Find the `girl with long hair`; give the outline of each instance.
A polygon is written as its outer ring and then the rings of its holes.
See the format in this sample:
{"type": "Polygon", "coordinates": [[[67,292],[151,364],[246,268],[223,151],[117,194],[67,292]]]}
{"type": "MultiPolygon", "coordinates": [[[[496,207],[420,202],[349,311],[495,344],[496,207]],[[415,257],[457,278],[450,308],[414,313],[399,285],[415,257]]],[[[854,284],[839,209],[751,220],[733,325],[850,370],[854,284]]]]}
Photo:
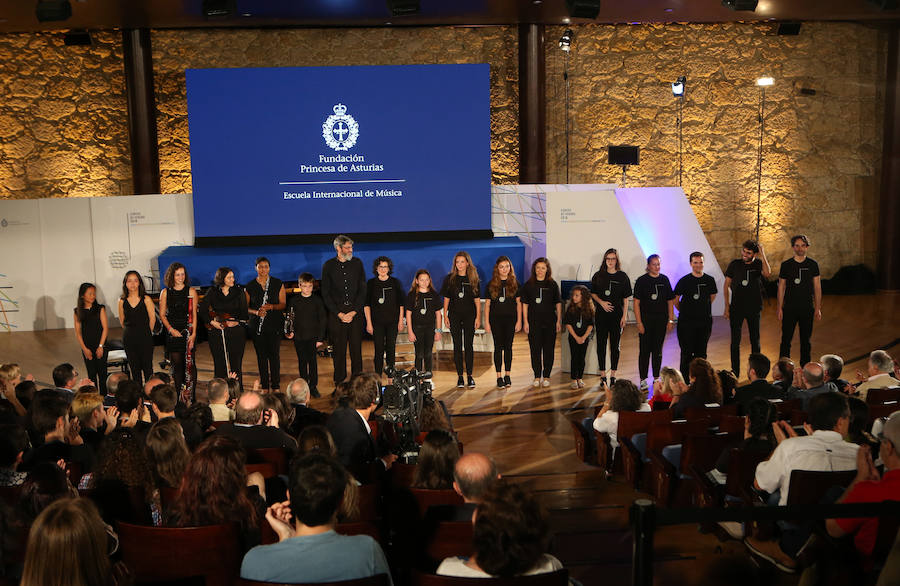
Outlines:
{"type": "Polygon", "coordinates": [[[154,303],[146,293],[142,277],[137,271],[132,270],[127,272],[123,280],[122,294],[118,302],[118,315],[123,328],[123,343],[131,374],[132,379],[141,384],[149,380],[153,373],[153,352],[154,348],[152,334],[156,320],[154,303]]]}
{"type": "Polygon", "coordinates": [[[654,381],[653,388],[653,393],[648,402],[652,408],[654,404],[658,402],[671,404],[674,396],[684,382],[683,376],[678,369],[667,367],[662,367],[659,378],[654,381]]]}
{"type": "Polygon", "coordinates": [[[719,377],[715,372],[711,364],[704,358],[694,358],[689,365],[689,377],[690,385],[686,387],[682,382],[669,407],[673,410],[673,419],[683,419],[688,408],[695,407],[703,407],[709,404],[722,404],[722,394],[719,377]]]}
{"type": "Polygon", "coordinates": [[[561,331],[562,315],[561,297],[558,283],[552,279],[552,271],[548,258],[540,257],[533,262],[529,279],[522,288],[521,299],[523,311],[523,324],[528,337],[531,354],[531,362],[534,376],[533,387],[550,387],[549,377],[553,368],[556,335],[561,331]]]}
{"type": "Polygon", "coordinates": [[[427,432],[418,457],[412,487],[417,488],[439,490],[452,489],[454,480],[454,470],[456,463],[460,456],[457,440],[448,430],[437,429],[427,432]]]}
{"type": "Polygon", "coordinates": [[[104,348],[108,333],[108,322],[105,305],[97,303],[96,296],[96,288],[94,284],[85,282],[80,285],[74,315],[75,333],[84,359],[87,376],[99,388],[106,383],[107,373],[107,352],[104,348]]]}
{"type": "MultiPolygon", "coordinates": [[[[189,352],[193,352],[197,334],[197,313],[198,295],[191,286],[186,268],[181,262],[174,262],[167,269],[164,278],[165,287],[160,294],[160,319],[167,332],[165,351],[172,368],[175,388],[180,392],[185,384],[186,378],[186,357],[189,352]]],[[[192,374],[192,379],[196,381],[196,376],[192,374]]]]}
{"type": "Polygon", "coordinates": [[[171,417],[157,421],[148,431],[146,441],[146,453],[150,471],[156,488],[177,488],[190,458],[190,454],[185,440],[182,426],[177,419],[171,417]]]}
{"type": "Polygon", "coordinates": [[[458,375],[457,388],[475,388],[475,381],[473,377],[474,355],[473,345],[475,330],[480,327],[481,317],[481,303],[478,273],[469,254],[463,250],[455,255],[451,271],[444,279],[440,292],[443,299],[445,318],[452,336],[454,361],[458,375]],[[467,380],[463,380],[463,369],[465,365],[467,380]]]}
{"type": "Polygon", "coordinates": [[[364,308],[367,332],[374,337],[374,370],[381,376],[386,362],[388,368],[393,369],[395,362],[396,335],[403,329],[404,307],[404,298],[402,285],[398,279],[392,276],[393,262],[388,256],[378,256],[373,263],[374,277],[367,282],[366,301],[364,308]]]}
{"type": "Polygon", "coordinates": [[[654,379],[659,378],[662,364],[662,349],[666,334],[674,328],[674,294],[668,277],[660,272],[661,266],[659,254],[652,254],[647,259],[646,274],[642,275],[634,282],[634,313],[639,336],[639,354],[638,365],[641,391],[647,390],[649,386],[647,381],[648,369],[652,356],[653,373],[654,379]]]}
{"type": "Polygon", "coordinates": [[[494,346],[493,355],[498,388],[507,388],[511,386],[510,374],[512,361],[512,347],[515,333],[522,329],[522,307],[519,295],[519,285],[510,259],[506,256],[499,256],[495,263],[492,276],[486,287],[485,312],[485,330],[492,335],[494,346]]]}
{"type": "Polygon", "coordinates": [[[564,320],[566,327],[570,349],[570,365],[571,389],[584,388],[583,376],[588,340],[593,330],[594,310],[588,288],[582,285],[577,285],[572,289],[564,320]]]}
{"type": "Polygon", "coordinates": [[[610,357],[609,384],[615,383],[620,354],[620,345],[621,335],[626,323],[628,304],[628,299],[632,294],[630,278],[621,270],[618,252],[615,248],[610,248],[604,254],[603,266],[594,275],[591,282],[591,294],[595,307],[596,349],[601,380],[599,388],[603,389],[606,385],[606,351],[608,339],[610,357]]]}
{"type": "Polygon", "coordinates": [[[434,289],[429,272],[425,269],[419,269],[416,273],[410,290],[407,296],[406,307],[408,337],[415,347],[415,357],[414,368],[421,372],[432,370],[432,353],[434,342],[440,340],[442,326],[440,297],[434,289]]]}
{"type": "Polygon", "coordinates": [[[227,378],[233,371],[237,376],[238,384],[242,389],[242,362],[246,339],[246,332],[243,324],[248,320],[248,308],[245,294],[236,283],[234,272],[228,267],[220,267],[215,275],[213,284],[202,301],[199,316],[209,326],[209,346],[214,362],[214,373],[217,378],[227,378]]]}

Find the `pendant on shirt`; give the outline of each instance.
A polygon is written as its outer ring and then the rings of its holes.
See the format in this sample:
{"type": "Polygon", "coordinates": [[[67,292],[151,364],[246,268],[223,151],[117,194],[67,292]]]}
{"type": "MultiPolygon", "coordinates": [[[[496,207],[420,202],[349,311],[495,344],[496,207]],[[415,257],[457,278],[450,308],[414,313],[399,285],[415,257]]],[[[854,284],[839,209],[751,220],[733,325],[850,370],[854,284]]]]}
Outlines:
{"type": "Polygon", "coordinates": [[[502,303],[505,302],[505,298],[504,296],[500,296],[498,299],[498,302],[502,303]]]}
{"type": "Polygon", "coordinates": [[[536,304],[540,304],[542,301],[542,299],[540,298],[536,299],[535,302],[536,304]]]}
{"type": "Polygon", "coordinates": [[[576,328],[579,328],[579,330],[582,326],[582,321],[578,320],[580,321],[576,322],[576,328]]]}
{"type": "Polygon", "coordinates": [[[742,286],[748,286],[749,282],[747,279],[745,279],[741,281],[742,286]]]}
{"type": "Polygon", "coordinates": [[[699,300],[700,298],[700,294],[698,293],[693,294],[693,300],[699,300]]]}
{"type": "Polygon", "coordinates": [[[607,289],[604,291],[604,295],[609,296],[611,294],[611,290],[609,289],[607,289]]]}
{"type": "Polygon", "coordinates": [[[656,293],[654,293],[650,296],[652,300],[656,300],[658,298],[658,294],[656,293]]]}
{"type": "Polygon", "coordinates": [[[464,292],[462,291],[461,290],[458,294],[458,296],[460,299],[464,298],[464,292]]]}
{"type": "Polygon", "coordinates": [[[420,314],[424,315],[426,314],[426,310],[427,309],[423,308],[421,309],[420,310],[420,314]]]}
{"type": "Polygon", "coordinates": [[[382,297],[378,299],[378,303],[380,304],[384,304],[386,298],[382,297]]]}

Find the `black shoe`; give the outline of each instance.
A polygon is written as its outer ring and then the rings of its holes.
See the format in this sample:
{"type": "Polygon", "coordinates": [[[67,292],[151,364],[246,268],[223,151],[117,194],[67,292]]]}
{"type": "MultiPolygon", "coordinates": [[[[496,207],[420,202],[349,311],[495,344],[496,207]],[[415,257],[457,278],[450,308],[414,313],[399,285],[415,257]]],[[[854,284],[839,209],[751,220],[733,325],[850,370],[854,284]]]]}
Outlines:
{"type": "Polygon", "coordinates": [[[471,388],[475,388],[476,384],[474,379],[470,374],[468,377],[468,387],[471,388]]]}
{"type": "Polygon", "coordinates": [[[310,389],[310,395],[314,398],[320,398],[321,396],[320,392],[315,388],[311,388],[313,389],[310,389]]]}
{"type": "Polygon", "coordinates": [[[502,377],[498,377],[497,380],[497,387],[498,389],[502,389],[505,388],[505,383],[503,378],[502,377]]]}
{"type": "Polygon", "coordinates": [[[607,382],[605,377],[602,377],[600,380],[599,390],[605,390],[607,387],[607,382]]]}
{"type": "Polygon", "coordinates": [[[511,380],[509,375],[506,375],[504,378],[504,383],[506,387],[511,387],[511,380]]]}
{"type": "Polygon", "coordinates": [[[459,375],[458,378],[457,384],[457,388],[465,388],[465,383],[464,379],[462,375],[459,375]]]}
{"type": "Polygon", "coordinates": [[[616,380],[616,377],[610,376],[609,381],[609,383],[610,387],[615,384],[616,380]]]}

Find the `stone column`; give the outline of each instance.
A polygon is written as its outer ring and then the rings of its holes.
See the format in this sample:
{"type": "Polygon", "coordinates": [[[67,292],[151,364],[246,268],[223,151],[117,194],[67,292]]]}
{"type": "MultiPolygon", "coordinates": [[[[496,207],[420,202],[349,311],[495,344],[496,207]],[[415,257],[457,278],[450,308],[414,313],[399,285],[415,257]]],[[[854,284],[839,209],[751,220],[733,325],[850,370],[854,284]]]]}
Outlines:
{"type": "Polygon", "coordinates": [[[878,289],[890,291],[900,291],[900,30],[894,25],[889,34],[886,81],[882,175],[879,206],[878,245],[878,289]]]}
{"type": "Polygon", "coordinates": [[[155,101],[150,33],[149,29],[124,29],[123,33],[124,65],[128,110],[128,120],[134,190],[135,194],[151,194],[160,193],[160,180],[155,101]]]}
{"type": "Polygon", "coordinates": [[[537,184],[546,182],[546,130],[545,63],[543,43],[544,26],[537,24],[521,24],[519,28],[519,149],[520,160],[519,169],[519,184],[537,184]]]}

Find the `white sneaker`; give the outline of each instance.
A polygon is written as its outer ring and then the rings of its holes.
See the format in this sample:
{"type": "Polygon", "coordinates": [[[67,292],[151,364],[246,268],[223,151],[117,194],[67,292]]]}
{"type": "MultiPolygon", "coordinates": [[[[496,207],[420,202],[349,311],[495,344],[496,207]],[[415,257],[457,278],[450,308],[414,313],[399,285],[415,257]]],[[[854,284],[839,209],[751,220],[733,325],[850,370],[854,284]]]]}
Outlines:
{"type": "Polygon", "coordinates": [[[550,383],[549,379],[545,378],[542,381],[542,386],[546,388],[549,387],[550,387],[551,383],[550,383]]]}
{"type": "Polygon", "coordinates": [[[584,388],[585,386],[583,379],[578,379],[577,381],[579,389],[580,388],[584,388]]]}
{"type": "Polygon", "coordinates": [[[541,383],[541,380],[537,378],[533,381],[532,385],[535,389],[536,388],[540,387],[541,383]]]}
{"type": "Polygon", "coordinates": [[[578,381],[576,380],[572,380],[570,387],[570,388],[574,389],[578,389],[579,387],[578,381]]]}
{"type": "Polygon", "coordinates": [[[743,540],[745,536],[744,531],[744,527],[742,523],[736,522],[732,522],[722,521],[717,524],[723,529],[733,538],[739,540],[743,540]]]}
{"type": "Polygon", "coordinates": [[[647,391],[649,388],[648,384],[646,379],[642,380],[641,380],[639,388],[640,391],[647,391]]]}

